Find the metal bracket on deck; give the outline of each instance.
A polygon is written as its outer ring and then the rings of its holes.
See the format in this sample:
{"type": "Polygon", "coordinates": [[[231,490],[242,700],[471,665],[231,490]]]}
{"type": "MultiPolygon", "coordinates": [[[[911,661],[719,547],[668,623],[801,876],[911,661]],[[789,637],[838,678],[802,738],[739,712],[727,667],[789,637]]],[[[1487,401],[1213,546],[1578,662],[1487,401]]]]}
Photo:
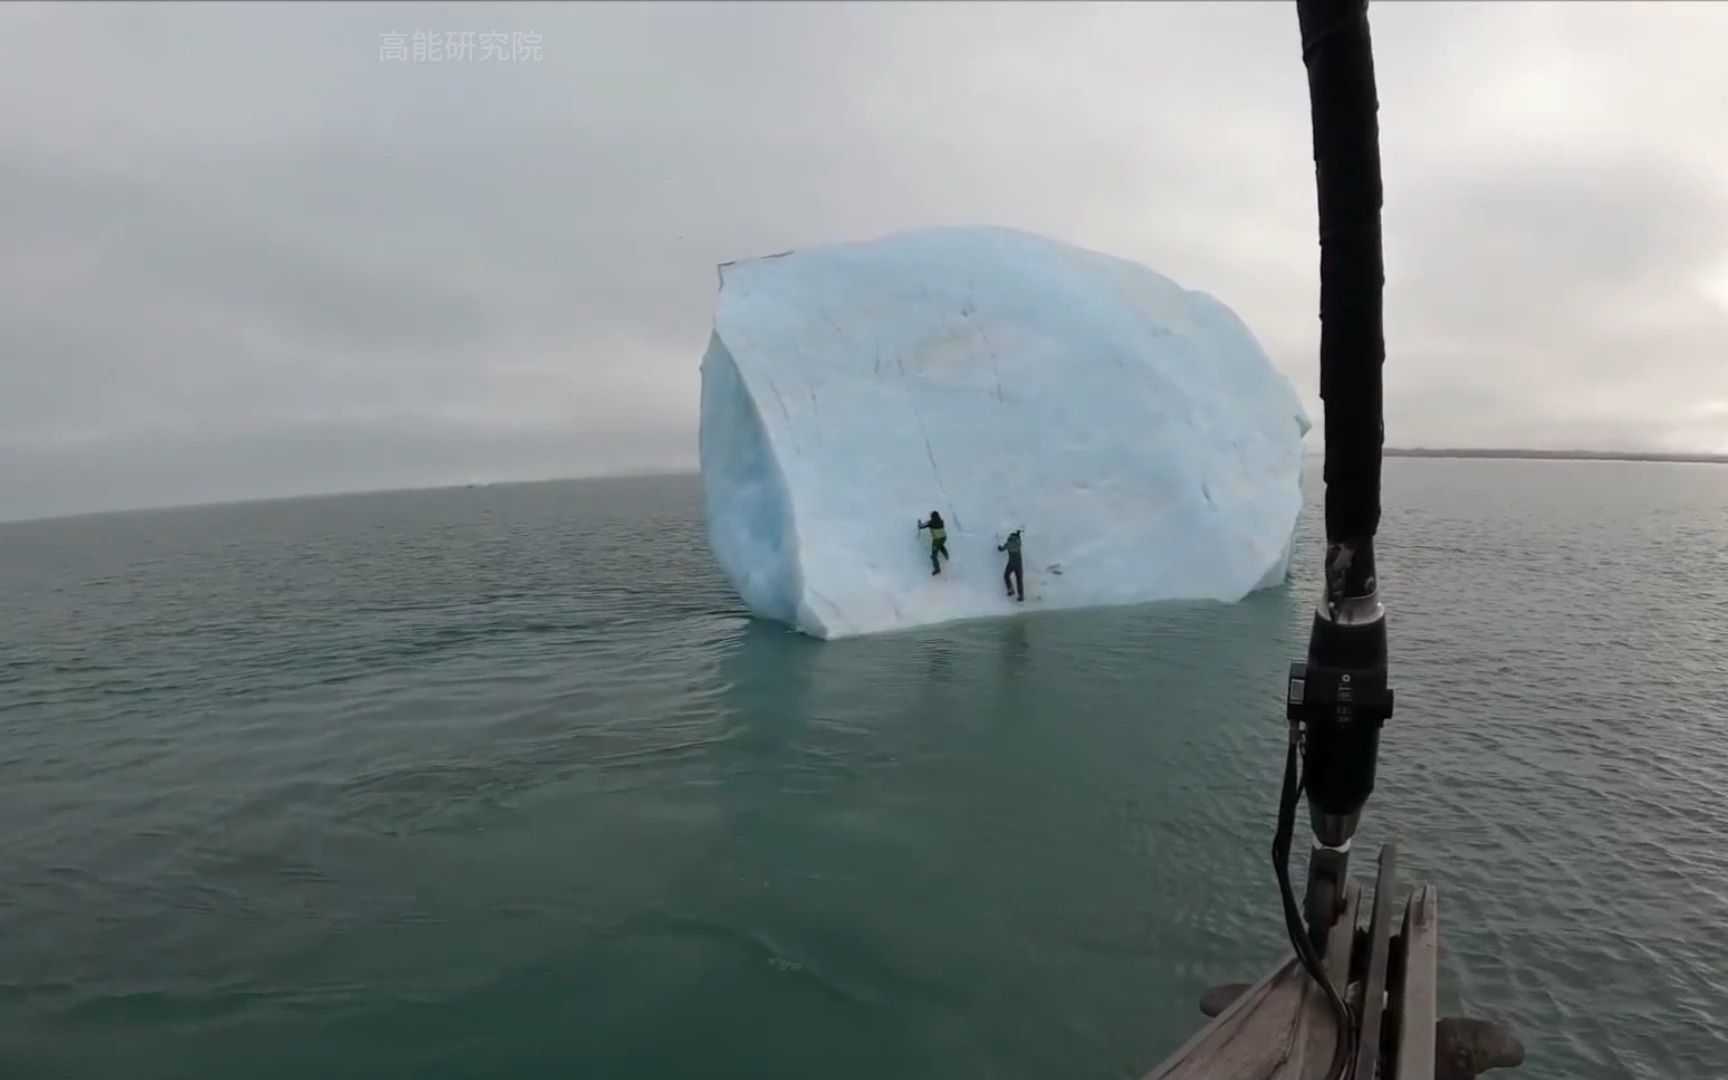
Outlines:
{"type": "MultiPolygon", "coordinates": [[[[1432,884],[1403,897],[1397,879],[1397,845],[1382,846],[1367,927],[1358,924],[1363,888],[1354,877],[1346,885],[1344,908],[1329,939],[1325,966],[1361,1021],[1355,1080],[1472,1080],[1488,1070],[1521,1066],[1525,1051],[1512,1030],[1498,1021],[1437,1016],[1438,897],[1432,884]],[[1402,897],[1402,920],[1394,931],[1392,917],[1402,897]]],[[[1210,989],[1201,997],[1201,1011],[1212,1020],[1171,1057],[1147,1075],[1146,1080],[1313,1080],[1326,1076],[1334,1040],[1334,1022],[1324,995],[1292,958],[1254,984],[1228,984],[1210,989]]]]}

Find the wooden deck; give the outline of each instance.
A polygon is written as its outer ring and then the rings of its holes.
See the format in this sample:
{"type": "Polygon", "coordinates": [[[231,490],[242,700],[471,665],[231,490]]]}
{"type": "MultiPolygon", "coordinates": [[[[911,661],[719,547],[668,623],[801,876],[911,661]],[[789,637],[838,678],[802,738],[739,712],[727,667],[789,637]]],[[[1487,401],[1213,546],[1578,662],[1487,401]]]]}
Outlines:
{"type": "MultiPolygon", "coordinates": [[[[1366,927],[1358,925],[1363,909],[1361,884],[1353,879],[1346,885],[1344,910],[1328,938],[1327,972],[1362,1022],[1356,1053],[1356,1080],[1470,1080],[1488,1069],[1520,1065],[1524,1051],[1507,1028],[1489,1022],[1440,1018],[1437,1014],[1438,897],[1432,885],[1401,897],[1397,880],[1395,844],[1383,847],[1366,927]],[[1402,900],[1401,920],[1392,925],[1402,900]]],[[[1202,1010],[1214,1018],[1144,1080],[1325,1080],[1335,1050],[1335,1021],[1325,993],[1291,956],[1251,985],[1218,987],[1203,997],[1202,1010]]]]}

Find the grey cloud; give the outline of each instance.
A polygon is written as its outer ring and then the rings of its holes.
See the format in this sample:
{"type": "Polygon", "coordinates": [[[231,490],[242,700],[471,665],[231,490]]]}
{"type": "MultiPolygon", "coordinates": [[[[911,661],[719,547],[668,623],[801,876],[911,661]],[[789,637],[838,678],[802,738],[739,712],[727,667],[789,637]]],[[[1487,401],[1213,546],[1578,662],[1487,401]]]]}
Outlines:
{"type": "Polygon", "coordinates": [[[229,221],[201,204],[195,188],[164,191],[78,175],[34,175],[0,165],[0,204],[30,208],[29,217],[12,230],[0,260],[0,282],[10,289],[38,289],[61,310],[81,300],[101,298],[107,312],[147,318],[151,310],[141,297],[163,307],[189,305],[268,325],[274,332],[316,348],[390,349],[469,344],[488,331],[483,315],[468,297],[425,280],[425,272],[383,276],[317,250],[318,232],[302,226],[299,234],[262,228],[255,222],[229,221]]]}
{"type": "MultiPolygon", "coordinates": [[[[1291,3],[1265,4],[1080,4],[58,5],[0,5],[0,192],[9,243],[0,247],[0,517],[112,505],[589,471],[694,462],[697,380],[721,260],[935,223],[1011,224],[1144,261],[1233,305],[1300,389],[1316,417],[1317,263],[1306,89],[1291,3]],[[379,33],[448,30],[539,31],[544,59],[516,65],[379,62],[379,33]]],[[[1388,428],[1390,442],[1728,449],[1728,367],[1714,360],[1724,313],[1697,280],[1728,265],[1728,200],[1716,182],[1728,160],[1703,134],[1719,126],[1728,77],[1715,58],[1728,18],[1721,8],[1449,4],[1375,6],[1387,182],[1388,428]]]]}
{"type": "Polygon", "coordinates": [[[1482,164],[1427,179],[1401,200],[1400,229],[1389,243],[1389,338],[1395,343],[1388,371],[1390,426],[1406,418],[1428,443],[1446,438],[1542,446],[1672,447],[1671,423],[1682,405],[1700,396],[1728,395],[1728,372],[1716,346],[1728,331],[1728,314],[1697,286],[1719,256],[1719,238],[1728,234],[1728,202],[1709,183],[1670,162],[1626,163],[1595,149],[1563,159],[1527,162],[1513,174],[1482,164]],[[1473,410],[1443,409],[1437,390],[1469,385],[1479,389],[1473,410]]]}

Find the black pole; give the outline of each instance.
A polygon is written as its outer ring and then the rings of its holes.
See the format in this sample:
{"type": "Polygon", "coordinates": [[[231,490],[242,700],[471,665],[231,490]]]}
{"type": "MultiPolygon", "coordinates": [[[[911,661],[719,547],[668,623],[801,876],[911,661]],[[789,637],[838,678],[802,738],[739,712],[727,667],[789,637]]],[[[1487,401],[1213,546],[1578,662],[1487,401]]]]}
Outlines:
{"type": "Polygon", "coordinates": [[[1297,6],[1310,94],[1320,238],[1321,394],[1324,408],[1326,528],[1329,545],[1353,545],[1359,554],[1368,555],[1379,524],[1381,455],[1383,442],[1382,369],[1385,353],[1383,325],[1382,191],[1377,113],[1378,101],[1366,0],[1298,0],[1297,6]]]}
{"type": "Polygon", "coordinates": [[[1382,443],[1383,283],[1378,105],[1366,0],[1298,0],[1297,7],[1310,93],[1320,241],[1321,392],[1324,410],[1326,509],[1326,591],[1313,619],[1306,663],[1291,667],[1288,711],[1294,744],[1300,742],[1314,844],[1308,872],[1305,912],[1310,939],[1320,952],[1341,905],[1351,839],[1373,788],[1380,728],[1393,709],[1388,683],[1386,622],[1375,569],[1374,542],[1379,523],[1382,443]]]}

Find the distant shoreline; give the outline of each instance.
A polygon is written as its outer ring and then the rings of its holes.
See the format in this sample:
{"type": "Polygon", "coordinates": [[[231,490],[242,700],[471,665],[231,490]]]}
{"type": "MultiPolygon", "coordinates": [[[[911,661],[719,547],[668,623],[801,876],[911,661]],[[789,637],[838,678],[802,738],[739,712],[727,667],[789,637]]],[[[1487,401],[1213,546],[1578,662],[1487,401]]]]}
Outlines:
{"type": "MultiPolygon", "coordinates": [[[[431,483],[407,487],[312,491],[189,503],[103,508],[18,517],[0,516],[0,527],[99,516],[195,510],[317,499],[334,499],[410,493],[427,493],[475,488],[507,487],[578,482],[626,481],[640,479],[700,477],[699,467],[672,467],[585,475],[497,479],[492,481],[431,483]]],[[[1382,454],[1389,458],[1592,461],[1728,465],[1728,454],[1593,451],[1587,450],[1539,450],[1508,448],[1384,448],[1382,454]]],[[[1323,448],[1308,448],[1303,458],[1317,461],[1323,457],[1323,448]]]]}
{"type": "Polygon", "coordinates": [[[1597,451],[1585,450],[1546,450],[1503,448],[1475,449],[1451,448],[1385,448],[1382,453],[1386,457],[1596,461],[1719,464],[1728,464],[1728,454],[1597,451]]]}

